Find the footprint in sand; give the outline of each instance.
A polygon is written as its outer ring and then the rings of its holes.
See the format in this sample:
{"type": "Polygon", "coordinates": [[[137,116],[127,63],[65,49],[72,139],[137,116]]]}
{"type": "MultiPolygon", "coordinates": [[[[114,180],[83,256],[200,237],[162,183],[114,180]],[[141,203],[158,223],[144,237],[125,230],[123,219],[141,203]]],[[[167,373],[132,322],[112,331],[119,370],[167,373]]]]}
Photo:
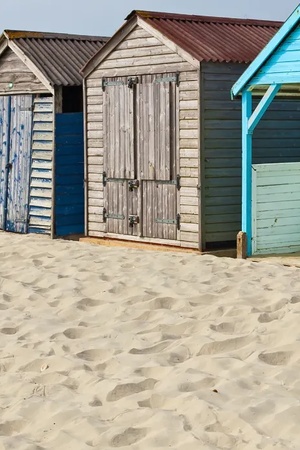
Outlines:
{"type": "Polygon", "coordinates": [[[118,385],[111,391],[108,393],[107,397],[107,401],[112,402],[119,400],[122,398],[135,394],[148,390],[152,390],[158,381],[154,379],[149,378],[139,383],[130,383],[118,385]]]}
{"type": "Polygon", "coordinates": [[[67,338],[73,340],[82,338],[85,334],[85,330],[84,330],[80,328],[69,328],[71,329],[66,329],[63,333],[67,338]]]}
{"type": "Polygon", "coordinates": [[[5,327],[1,329],[0,328],[0,332],[3,334],[9,335],[13,335],[17,333],[18,329],[17,327],[5,327]]]}
{"type": "Polygon", "coordinates": [[[85,350],[77,354],[76,356],[81,359],[87,361],[98,361],[107,359],[111,357],[112,356],[112,352],[107,350],[93,349],[88,349],[90,350],[85,350]]]}
{"type": "Polygon", "coordinates": [[[7,305],[0,303],[0,310],[5,310],[9,308],[7,305]]]}
{"type": "Polygon", "coordinates": [[[145,437],[146,437],[147,433],[147,429],[129,428],[122,433],[117,435],[112,439],[110,443],[111,447],[119,447],[130,446],[136,443],[145,437]]]}
{"type": "Polygon", "coordinates": [[[197,356],[204,355],[210,355],[227,352],[230,351],[234,351],[244,347],[249,344],[252,340],[250,337],[239,337],[241,338],[237,338],[220,341],[216,341],[209,343],[204,344],[201,349],[197,355],[197,356]]]}
{"type": "Polygon", "coordinates": [[[27,422],[23,420],[11,420],[13,421],[8,421],[1,423],[0,424],[0,436],[11,436],[19,434],[25,427],[27,424],[27,422]]]}
{"type": "Polygon", "coordinates": [[[165,341],[158,344],[148,348],[140,349],[133,348],[128,352],[131,354],[141,355],[146,354],[151,354],[158,353],[166,349],[172,342],[173,341],[165,341]]]}
{"type": "Polygon", "coordinates": [[[275,366],[280,365],[286,365],[289,361],[293,353],[291,352],[277,351],[279,352],[267,353],[261,353],[258,357],[261,361],[267,364],[275,366]]]}
{"type": "Polygon", "coordinates": [[[85,298],[78,301],[76,305],[77,309],[82,310],[87,310],[87,308],[92,308],[100,305],[101,303],[100,301],[91,299],[89,298],[85,298]]]}
{"type": "Polygon", "coordinates": [[[211,377],[207,377],[197,382],[189,382],[183,383],[179,385],[178,390],[181,392],[192,392],[205,388],[211,388],[215,386],[216,382],[217,381],[213,378],[211,377]]]}
{"type": "Polygon", "coordinates": [[[90,402],[89,403],[90,406],[93,407],[98,407],[102,406],[102,403],[100,399],[97,398],[99,397],[94,397],[94,400],[90,402]]]}

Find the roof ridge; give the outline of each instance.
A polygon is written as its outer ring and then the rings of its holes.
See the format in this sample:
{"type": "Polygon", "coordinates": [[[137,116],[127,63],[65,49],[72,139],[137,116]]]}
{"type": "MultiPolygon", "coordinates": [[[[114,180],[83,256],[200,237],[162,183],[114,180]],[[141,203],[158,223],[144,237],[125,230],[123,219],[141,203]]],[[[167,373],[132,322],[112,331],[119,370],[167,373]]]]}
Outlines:
{"type": "Polygon", "coordinates": [[[105,41],[110,38],[105,36],[100,36],[84,35],[63,33],[49,32],[28,31],[24,30],[11,30],[5,29],[3,33],[5,34],[7,38],[11,40],[24,39],[51,39],[70,40],[74,40],[83,41],[81,40],[90,41],[105,41]]]}
{"type": "Polygon", "coordinates": [[[259,26],[274,27],[279,27],[285,22],[279,21],[275,21],[259,19],[233,18],[227,17],[223,17],[200,15],[194,15],[175,13],[160,12],[140,10],[133,10],[126,18],[125,20],[128,20],[135,16],[135,15],[140,17],[145,20],[150,19],[159,19],[184,21],[199,22],[217,23],[230,24],[259,26]]]}

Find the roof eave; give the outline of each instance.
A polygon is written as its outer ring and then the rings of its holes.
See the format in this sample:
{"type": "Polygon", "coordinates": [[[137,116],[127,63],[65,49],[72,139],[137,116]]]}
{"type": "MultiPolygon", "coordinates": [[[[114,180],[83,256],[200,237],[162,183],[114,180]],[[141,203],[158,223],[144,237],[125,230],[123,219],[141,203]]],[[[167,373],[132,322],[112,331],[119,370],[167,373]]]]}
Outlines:
{"type": "Polygon", "coordinates": [[[271,55],[298,23],[300,20],[300,4],[290,16],[270,41],[259,54],[233,86],[231,90],[231,97],[233,98],[240,94],[243,89],[248,85],[253,77],[271,55]]]}
{"type": "Polygon", "coordinates": [[[116,32],[103,46],[82,68],[80,71],[84,79],[88,76],[114,49],[132,30],[136,26],[137,22],[137,18],[138,17],[134,16],[122,25],[116,32]]]}

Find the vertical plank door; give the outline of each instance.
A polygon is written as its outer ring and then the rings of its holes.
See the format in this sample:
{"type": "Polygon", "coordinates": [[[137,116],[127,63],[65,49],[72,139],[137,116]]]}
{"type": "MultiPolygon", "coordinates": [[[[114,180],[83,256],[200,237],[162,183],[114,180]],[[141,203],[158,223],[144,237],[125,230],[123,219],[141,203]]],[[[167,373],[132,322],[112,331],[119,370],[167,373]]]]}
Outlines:
{"type": "Polygon", "coordinates": [[[138,86],[137,107],[137,144],[139,164],[139,177],[141,181],[142,197],[142,232],[145,237],[173,240],[177,240],[177,234],[180,224],[180,218],[177,212],[178,191],[180,187],[177,164],[178,110],[177,106],[178,100],[178,76],[175,72],[166,74],[145,75],[138,86]]]}
{"type": "Polygon", "coordinates": [[[8,169],[7,166],[8,162],[9,140],[10,114],[10,97],[6,96],[2,96],[0,99],[0,229],[3,230],[5,229],[6,214],[7,194],[8,169]]]}
{"type": "Polygon", "coordinates": [[[103,212],[103,218],[106,223],[106,232],[121,235],[138,235],[138,187],[135,183],[136,169],[135,141],[134,137],[135,131],[135,110],[134,101],[136,89],[135,83],[137,79],[129,79],[125,77],[103,79],[104,101],[104,171],[103,175],[104,201],[105,206],[103,212]]]}
{"type": "Polygon", "coordinates": [[[32,134],[32,113],[33,98],[29,95],[19,96],[11,96],[10,121],[10,133],[9,156],[7,168],[8,171],[7,192],[6,231],[22,233],[26,233],[28,228],[28,213],[29,191],[30,169],[32,134]]]}

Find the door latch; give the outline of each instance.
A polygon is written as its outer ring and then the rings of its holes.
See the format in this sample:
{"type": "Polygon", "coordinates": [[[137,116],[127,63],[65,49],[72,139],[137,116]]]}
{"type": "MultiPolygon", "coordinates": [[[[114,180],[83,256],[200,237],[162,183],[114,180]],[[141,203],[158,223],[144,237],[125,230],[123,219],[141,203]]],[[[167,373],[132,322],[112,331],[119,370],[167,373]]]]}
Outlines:
{"type": "Polygon", "coordinates": [[[129,226],[132,227],[137,224],[139,223],[139,216],[135,215],[129,215],[128,219],[129,221],[129,226]]]}
{"type": "Polygon", "coordinates": [[[12,163],[7,163],[5,167],[7,170],[11,170],[12,168],[12,163]]]}
{"type": "Polygon", "coordinates": [[[133,191],[135,189],[139,188],[139,180],[135,179],[136,180],[129,180],[128,184],[129,188],[129,191],[133,191]]]}

